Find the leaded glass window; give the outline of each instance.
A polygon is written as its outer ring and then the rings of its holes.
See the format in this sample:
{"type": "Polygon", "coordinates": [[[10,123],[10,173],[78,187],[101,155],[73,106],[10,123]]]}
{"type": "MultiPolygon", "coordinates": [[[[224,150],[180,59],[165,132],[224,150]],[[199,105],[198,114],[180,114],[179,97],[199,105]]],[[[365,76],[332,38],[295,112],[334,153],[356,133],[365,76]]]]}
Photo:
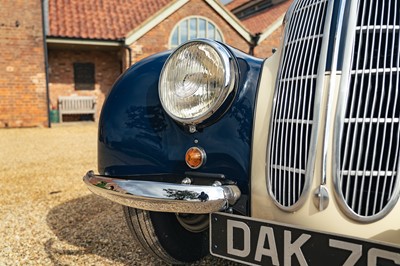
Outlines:
{"type": "Polygon", "coordinates": [[[202,17],[190,17],[181,21],[177,24],[172,32],[170,39],[170,48],[175,48],[181,44],[189,40],[200,38],[206,38],[211,39],[222,42],[224,41],[222,33],[214,23],[206,18],[202,17]]]}

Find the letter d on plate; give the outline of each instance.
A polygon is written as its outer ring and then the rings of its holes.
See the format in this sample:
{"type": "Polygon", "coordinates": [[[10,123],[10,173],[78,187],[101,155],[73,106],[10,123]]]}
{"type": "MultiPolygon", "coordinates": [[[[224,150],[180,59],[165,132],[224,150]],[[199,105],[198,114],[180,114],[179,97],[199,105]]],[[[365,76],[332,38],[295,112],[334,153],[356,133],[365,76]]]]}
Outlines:
{"type": "Polygon", "coordinates": [[[250,229],[244,222],[229,220],[228,218],[227,223],[227,253],[233,255],[241,257],[247,257],[250,253],[250,229]],[[233,232],[234,228],[241,229],[243,232],[244,237],[243,238],[243,250],[238,249],[233,246],[234,242],[233,236],[233,232]]]}

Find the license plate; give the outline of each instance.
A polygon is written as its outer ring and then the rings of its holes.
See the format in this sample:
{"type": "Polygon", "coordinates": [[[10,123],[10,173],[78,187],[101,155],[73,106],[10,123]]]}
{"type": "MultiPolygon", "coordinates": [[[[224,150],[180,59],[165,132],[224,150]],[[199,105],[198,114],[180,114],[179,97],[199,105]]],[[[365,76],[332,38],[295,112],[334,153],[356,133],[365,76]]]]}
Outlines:
{"type": "Polygon", "coordinates": [[[210,252],[215,256],[251,265],[347,265],[366,265],[370,266],[381,265],[400,265],[400,247],[392,246],[379,243],[319,232],[312,231],[288,225],[268,221],[264,221],[241,216],[222,213],[212,213],[210,217],[210,252]]]}

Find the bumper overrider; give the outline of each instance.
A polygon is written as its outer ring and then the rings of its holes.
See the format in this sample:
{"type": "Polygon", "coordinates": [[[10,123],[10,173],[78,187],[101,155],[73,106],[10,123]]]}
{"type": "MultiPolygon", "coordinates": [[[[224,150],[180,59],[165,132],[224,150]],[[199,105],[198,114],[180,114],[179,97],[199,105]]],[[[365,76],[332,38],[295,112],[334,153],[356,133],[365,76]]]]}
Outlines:
{"type": "Polygon", "coordinates": [[[95,175],[93,171],[89,171],[83,178],[84,182],[93,193],[120,204],[144,210],[165,212],[203,214],[226,210],[230,205],[234,205],[241,195],[239,188],[235,185],[212,185],[208,186],[202,185],[178,184],[162,182],[135,180],[95,175]]]}

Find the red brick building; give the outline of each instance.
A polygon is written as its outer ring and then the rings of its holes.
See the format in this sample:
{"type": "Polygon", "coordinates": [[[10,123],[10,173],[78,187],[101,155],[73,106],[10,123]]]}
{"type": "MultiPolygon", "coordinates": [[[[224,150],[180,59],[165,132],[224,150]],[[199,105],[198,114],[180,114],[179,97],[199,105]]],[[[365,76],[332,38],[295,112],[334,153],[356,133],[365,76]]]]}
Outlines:
{"type": "Polygon", "coordinates": [[[42,8],[40,0],[33,0],[29,1],[2,1],[0,6],[0,127],[15,127],[48,126],[48,113],[45,64],[45,57],[42,8]]]}
{"type": "MultiPolygon", "coordinates": [[[[252,9],[258,2],[271,2],[271,0],[255,1],[235,0],[225,7],[217,0],[117,0],[109,1],[87,0],[41,0],[17,1],[3,5],[0,11],[0,40],[3,44],[0,49],[5,55],[0,58],[0,127],[49,126],[49,108],[57,109],[59,96],[83,95],[95,96],[97,100],[97,119],[104,100],[116,78],[130,65],[149,55],[172,48],[189,39],[205,37],[222,41],[246,52],[254,52],[257,57],[270,56],[272,47],[277,47],[278,40],[272,38],[279,33],[279,25],[290,0],[276,4],[269,4],[267,8],[253,12],[240,21],[235,15],[247,9],[252,9]],[[44,65],[48,62],[47,74],[44,65]]],[[[81,119],[78,115],[66,119],[81,119]]]]}
{"type": "Polygon", "coordinates": [[[273,49],[278,48],[283,32],[282,22],[285,14],[293,0],[271,0],[267,1],[259,0],[255,0],[251,1],[247,0],[235,0],[226,5],[226,8],[236,15],[253,36],[257,36],[257,41],[255,45],[253,54],[258,57],[263,58],[271,56],[273,49]]]}
{"type": "MultiPolygon", "coordinates": [[[[56,108],[58,96],[77,95],[96,95],[98,106],[102,106],[105,98],[113,83],[126,67],[152,54],[173,48],[173,31],[183,23],[187,26],[186,31],[189,31],[189,23],[196,23],[196,30],[202,22],[208,28],[214,27],[214,32],[220,32],[223,41],[247,52],[251,41],[251,35],[235,17],[216,0],[175,0],[151,1],[121,0],[123,4],[117,5],[112,1],[105,1],[89,0],[85,1],[73,0],[67,2],[62,0],[49,1],[48,17],[49,29],[47,36],[49,67],[50,104],[56,108]],[[74,72],[79,64],[88,66],[92,65],[94,69],[94,85],[88,89],[81,89],[77,87],[74,72]]],[[[191,36],[183,36],[183,30],[180,29],[179,43],[187,40],[191,36]]],[[[97,118],[101,109],[97,108],[97,118]]]]}

